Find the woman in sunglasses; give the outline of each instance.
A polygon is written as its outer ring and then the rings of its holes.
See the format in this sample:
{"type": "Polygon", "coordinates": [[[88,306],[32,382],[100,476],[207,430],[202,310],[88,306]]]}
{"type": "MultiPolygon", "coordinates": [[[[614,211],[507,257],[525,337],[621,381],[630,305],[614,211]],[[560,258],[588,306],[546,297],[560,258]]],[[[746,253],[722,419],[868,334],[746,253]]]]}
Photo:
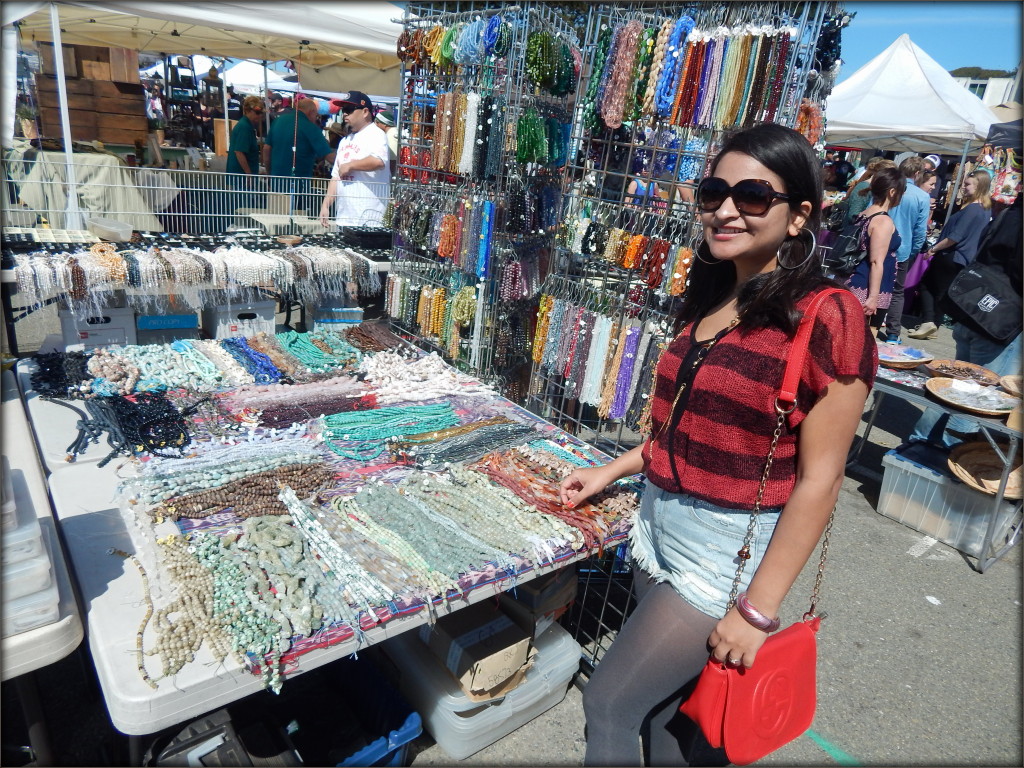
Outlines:
{"type": "Polygon", "coordinates": [[[857,298],[845,291],[828,297],[817,312],[797,403],[780,434],[739,590],[747,594],[740,607],[727,608],[737,565],[777,421],[774,405],[791,343],[803,311],[822,288],[837,285],[823,277],[812,234],[820,226],[821,166],[803,135],[779,125],[763,124],[730,137],[697,188],[696,201],[704,233],[678,320],[680,331],[660,359],[653,394],[651,436],[642,444],[604,466],[575,470],[561,483],[562,502],[572,508],[616,480],[643,471],[648,485],[630,537],[639,603],[584,690],[588,765],[640,765],[639,737],[646,722],[647,765],[685,765],[678,738],[679,704],[711,653],[721,662],[751,668],[786,595],[816,545],[837,499],[845,462],[877,366],[877,353],[857,298]]]}

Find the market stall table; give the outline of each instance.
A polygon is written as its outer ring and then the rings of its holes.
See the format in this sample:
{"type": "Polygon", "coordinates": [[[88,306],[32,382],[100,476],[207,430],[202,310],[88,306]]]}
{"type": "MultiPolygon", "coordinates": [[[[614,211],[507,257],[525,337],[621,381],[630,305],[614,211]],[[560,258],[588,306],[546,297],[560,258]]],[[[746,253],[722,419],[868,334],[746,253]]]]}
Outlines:
{"type": "Polygon", "coordinates": [[[1021,432],[1007,425],[1004,419],[977,415],[948,405],[928,396],[924,387],[928,375],[907,371],[892,371],[880,367],[873,389],[874,398],[869,410],[864,434],[856,439],[850,451],[847,466],[857,465],[867,474],[880,479],[881,475],[875,470],[860,465],[860,457],[885,398],[891,396],[919,406],[935,409],[945,414],[954,415],[972,421],[1003,464],[1003,470],[996,493],[992,498],[986,530],[976,568],[982,573],[1010,550],[1018,541],[1022,526],[1021,502],[1017,502],[1015,512],[1008,520],[999,514],[1010,472],[1020,444],[1021,432]],[[997,435],[1007,440],[1004,446],[996,442],[997,435]],[[996,548],[999,541],[1005,542],[996,548]]]}
{"type": "MultiPolygon", "coordinates": [[[[187,721],[266,688],[266,680],[229,655],[222,664],[217,662],[205,643],[192,663],[186,664],[172,679],[162,680],[155,690],[144,680],[135,661],[137,652],[136,638],[146,607],[142,581],[136,566],[115,551],[134,553],[151,574],[156,561],[153,540],[181,532],[173,522],[131,524],[136,512],[118,507],[116,487],[125,471],[125,458],[118,458],[101,468],[93,464],[67,465],[51,475],[49,482],[54,507],[71,557],[85,611],[93,660],[113,726],[130,737],[133,764],[142,756],[142,737],[187,721]],[[152,528],[143,534],[141,525],[152,528]]],[[[289,675],[298,675],[429,622],[429,612],[423,603],[388,611],[390,616],[375,625],[361,616],[359,633],[336,631],[334,627],[317,633],[318,643],[309,644],[285,661],[289,675]]],[[[433,610],[439,617],[489,598],[506,589],[590,556],[597,548],[559,551],[553,559],[529,567],[522,563],[515,575],[496,567],[494,574],[469,573],[458,579],[461,593],[433,599],[433,610]]],[[[513,409],[543,429],[538,438],[557,434],[574,443],[579,442],[508,401],[501,401],[501,408],[513,409]]],[[[604,543],[621,540],[628,526],[617,526],[604,543]]]]}
{"type": "Polygon", "coordinates": [[[19,512],[28,511],[38,519],[45,545],[49,552],[53,578],[59,590],[59,618],[54,622],[3,638],[0,648],[0,666],[3,680],[15,680],[33,748],[41,764],[47,764],[50,752],[33,672],[68,656],[79,646],[83,637],[83,627],[63,551],[55,526],[44,477],[32,440],[32,435],[12,372],[5,371],[2,378],[3,454],[8,459],[12,475],[12,488],[19,512]]]}

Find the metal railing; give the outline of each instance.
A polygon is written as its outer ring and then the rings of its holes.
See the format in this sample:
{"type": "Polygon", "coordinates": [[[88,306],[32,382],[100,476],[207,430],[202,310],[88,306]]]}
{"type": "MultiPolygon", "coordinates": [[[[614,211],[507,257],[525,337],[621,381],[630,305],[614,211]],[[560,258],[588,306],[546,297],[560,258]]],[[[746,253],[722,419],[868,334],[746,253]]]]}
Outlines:
{"type": "MultiPolygon", "coordinates": [[[[335,229],[333,217],[325,227],[318,218],[329,181],[325,178],[302,178],[275,176],[249,176],[224,172],[132,167],[110,154],[75,153],[74,158],[77,203],[83,217],[82,228],[92,218],[112,219],[131,230],[185,234],[216,234],[242,229],[261,228],[271,235],[323,233],[335,229]]],[[[0,207],[4,226],[37,227],[44,223],[55,229],[75,229],[68,214],[67,164],[63,153],[8,150],[3,161],[4,190],[0,207]]],[[[381,226],[381,205],[370,205],[371,197],[387,205],[390,189],[387,184],[376,190],[361,189],[367,205],[361,205],[357,194],[352,208],[367,211],[355,224],[362,226],[381,226]]]]}

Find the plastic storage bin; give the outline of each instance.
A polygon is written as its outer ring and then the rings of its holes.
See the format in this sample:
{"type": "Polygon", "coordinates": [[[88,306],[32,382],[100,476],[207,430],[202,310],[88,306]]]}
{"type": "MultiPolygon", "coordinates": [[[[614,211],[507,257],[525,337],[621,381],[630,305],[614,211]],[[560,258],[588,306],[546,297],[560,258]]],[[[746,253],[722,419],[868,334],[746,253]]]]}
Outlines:
{"type": "Polygon", "coordinates": [[[273,334],[275,330],[276,301],[263,301],[261,302],[218,305],[204,308],[202,312],[202,327],[213,338],[219,339],[244,336],[250,337],[262,332],[273,334]]]}
{"type": "Polygon", "coordinates": [[[0,527],[4,534],[17,528],[18,524],[16,501],[13,490],[10,466],[8,458],[3,455],[2,460],[2,513],[0,527]]]}
{"type": "Polygon", "coordinates": [[[130,240],[133,232],[131,225],[115,219],[100,217],[90,217],[87,225],[90,232],[96,235],[103,240],[114,241],[126,241],[130,240]]]}
{"type": "Polygon", "coordinates": [[[5,599],[2,605],[2,636],[6,637],[28,631],[58,621],[60,617],[60,598],[58,583],[54,580],[48,588],[10,600],[5,599]]]}
{"type": "Polygon", "coordinates": [[[52,569],[48,551],[44,550],[42,554],[16,563],[3,565],[3,600],[5,604],[11,601],[49,588],[52,583],[52,569]]]}
{"type": "Polygon", "coordinates": [[[67,309],[59,311],[59,315],[63,342],[66,348],[82,345],[86,350],[101,346],[116,344],[136,344],[137,340],[134,309],[128,308],[119,308],[107,307],[100,314],[79,319],[67,309]]]}
{"type": "MultiPolygon", "coordinates": [[[[994,497],[980,492],[962,483],[945,470],[947,453],[923,443],[909,443],[887,452],[882,459],[884,470],[878,512],[916,530],[933,537],[968,555],[980,557],[994,502],[994,497]]],[[[1014,513],[1014,505],[1004,499],[999,508],[996,535],[1006,528],[1014,513]]]]}
{"type": "Polygon", "coordinates": [[[0,561],[5,566],[40,556],[46,551],[38,518],[29,510],[15,510],[17,518],[17,526],[12,530],[4,532],[2,538],[2,547],[0,547],[0,561]]]}
{"type": "Polygon", "coordinates": [[[465,759],[510,733],[559,703],[564,697],[571,681],[579,667],[581,648],[566,630],[555,623],[535,640],[536,655],[524,681],[502,698],[483,702],[474,702],[464,693],[458,682],[413,633],[405,633],[389,640],[383,647],[398,673],[399,687],[423,718],[424,725],[441,747],[454,759],[465,759]]]}
{"type": "Polygon", "coordinates": [[[262,691],[227,707],[244,743],[248,740],[241,724],[258,724],[260,733],[279,734],[289,745],[305,765],[382,766],[408,765],[409,745],[423,732],[420,717],[386,679],[375,664],[363,657],[359,659],[342,659],[294,677],[286,678],[280,695],[262,691]]]}
{"type": "Polygon", "coordinates": [[[198,317],[196,313],[186,314],[148,315],[139,315],[136,319],[136,326],[138,330],[189,329],[198,327],[198,317]]]}
{"type": "Polygon", "coordinates": [[[360,307],[344,307],[327,305],[313,307],[310,312],[312,318],[314,331],[329,330],[338,330],[363,321],[364,310],[360,307]]]}

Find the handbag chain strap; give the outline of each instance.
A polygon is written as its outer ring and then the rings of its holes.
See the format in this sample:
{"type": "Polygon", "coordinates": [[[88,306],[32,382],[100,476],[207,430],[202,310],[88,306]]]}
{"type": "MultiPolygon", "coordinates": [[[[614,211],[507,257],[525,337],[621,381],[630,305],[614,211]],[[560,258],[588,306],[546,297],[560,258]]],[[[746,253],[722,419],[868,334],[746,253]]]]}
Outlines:
{"type": "MultiPolygon", "coordinates": [[[[758,516],[778,443],[784,428],[786,417],[795,410],[797,389],[809,349],[810,338],[814,319],[820,306],[827,297],[842,291],[837,288],[826,288],[815,295],[801,319],[795,339],[791,348],[779,394],[776,398],[775,407],[777,421],[745,535],[743,545],[737,554],[739,560],[728,600],[727,611],[733,607],[738,594],[744,569],[751,556],[750,550],[758,516]]],[[[810,610],[803,615],[805,619],[813,617],[816,610],[828,552],[830,536],[835,514],[834,506],[825,528],[818,568],[812,592],[810,610]]]]}

